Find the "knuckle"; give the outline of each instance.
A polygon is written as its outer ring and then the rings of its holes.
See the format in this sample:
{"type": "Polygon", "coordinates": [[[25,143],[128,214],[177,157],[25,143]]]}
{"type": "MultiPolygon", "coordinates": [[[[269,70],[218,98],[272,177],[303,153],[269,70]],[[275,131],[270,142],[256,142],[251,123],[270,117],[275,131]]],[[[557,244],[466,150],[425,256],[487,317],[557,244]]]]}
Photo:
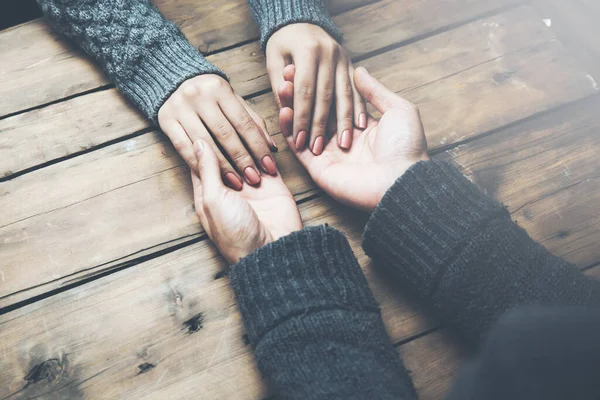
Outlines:
{"type": "Polygon", "coordinates": [[[226,126],[222,124],[218,124],[213,130],[213,133],[218,140],[221,141],[226,141],[230,139],[233,135],[232,131],[226,126]]]}
{"type": "Polygon", "coordinates": [[[252,164],[252,160],[248,153],[244,151],[240,151],[231,155],[231,158],[233,162],[237,165],[241,167],[247,166],[252,164]]]}
{"type": "Polygon", "coordinates": [[[304,99],[312,99],[314,92],[313,86],[307,83],[304,83],[299,85],[298,90],[298,94],[304,99]]]}
{"type": "Polygon", "coordinates": [[[328,122],[327,118],[326,118],[320,117],[322,118],[318,118],[314,119],[313,123],[313,127],[320,129],[324,129],[327,127],[328,123],[328,122]]]}
{"type": "Polygon", "coordinates": [[[241,131],[246,132],[253,130],[256,127],[253,119],[248,115],[244,115],[239,118],[238,123],[239,126],[241,131]]]}
{"type": "Polygon", "coordinates": [[[199,85],[194,81],[188,80],[181,84],[180,89],[181,94],[186,98],[192,98],[196,97],[200,94],[199,85]]]}
{"type": "Polygon", "coordinates": [[[322,89],[320,94],[320,98],[326,102],[329,103],[333,100],[334,94],[334,89],[332,85],[328,85],[322,89]]]}

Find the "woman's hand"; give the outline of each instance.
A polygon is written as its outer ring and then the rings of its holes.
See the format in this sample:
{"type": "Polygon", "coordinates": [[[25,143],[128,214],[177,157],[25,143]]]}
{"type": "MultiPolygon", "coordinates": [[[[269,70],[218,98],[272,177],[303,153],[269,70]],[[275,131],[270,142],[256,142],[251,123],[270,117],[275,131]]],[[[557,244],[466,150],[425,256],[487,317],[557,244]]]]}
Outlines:
{"type": "MultiPolygon", "coordinates": [[[[358,92],[384,116],[378,121],[369,116],[366,130],[353,130],[353,147],[349,150],[343,149],[339,143],[339,135],[326,146],[321,157],[316,157],[310,152],[301,150],[295,147],[291,128],[295,111],[290,108],[295,93],[292,82],[286,81],[279,87],[279,96],[284,107],[280,112],[280,121],[282,132],[287,139],[289,146],[308,171],[316,184],[334,198],[346,204],[371,212],[373,211],[385,193],[397,179],[416,162],[428,159],[426,139],[418,110],[416,106],[392,92],[374,78],[363,68],[357,68],[354,79],[358,92]]],[[[291,75],[291,71],[286,71],[286,75],[291,75]]]]}
{"type": "Polygon", "coordinates": [[[264,122],[231,87],[227,81],[217,75],[208,74],[194,77],[181,84],[159,109],[158,120],[161,128],[170,139],[177,151],[190,167],[192,171],[197,171],[197,163],[192,144],[199,139],[204,139],[215,151],[224,181],[234,190],[241,190],[243,185],[240,175],[251,185],[258,185],[261,180],[260,170],[272,175],[278,172],[270,150],[278,150],[268,132],[264,122]],[[217,146],[217,143],[224,152],[223,155],[217,146]]]}
{"type": "Polygon", "coordinates": [[[233,264],[257,249],[284,236],[303,228],[301,218],[295,200],[280,176],[264,176],[259,188],[247,185],[239,192],[228,188],[221,182],[218,159],[211,147],[206,141],[198,140],[194,146],[198,163],[198,176],[192,172],[195,207],[200,221],[208,235],[229,263],[233,264]]]}
{"type": "MultiPolygon", "coordinates": [[[[293,136],[295,147],[301,150],[308,146],[315,155],[320,155],[326,146],[328,121],[331,115],[337,117],[337,131],[343,139],[340,144],[345,148],[351,148],[355,126],[364,129],[367,125],[366,108],[363,100],[354,86],[352,78],[354,69],[343,48],[321,27],[305,23],[296,23],[281,28],[270,37],[266,46],[266,59],[268,72],[274,94],[284,81],[284,68],[292,63],[295,67],[294,92],[294,107],[293,136]]],[[[277,104],[282,105],[276,94],[277,104]]]]}

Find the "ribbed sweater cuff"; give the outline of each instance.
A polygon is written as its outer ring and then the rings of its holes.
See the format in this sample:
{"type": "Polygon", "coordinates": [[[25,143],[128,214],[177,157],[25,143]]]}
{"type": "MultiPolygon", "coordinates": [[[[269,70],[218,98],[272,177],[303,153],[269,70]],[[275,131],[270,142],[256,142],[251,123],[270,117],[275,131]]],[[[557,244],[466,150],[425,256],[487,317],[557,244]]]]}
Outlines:
{"type": "Polygon", "coordinates": [[[490,220],[502,214],[509,215],[504,207],[481,193],[475,186],[454,167],[446,162],[436,161],[426,161],[417,163],[398,179],[385,195],[369,220],[363,235],[363,247],[368,255],[383,265],[387,265],[420,295],[427,297],[434,291],[446,267],[471,236],[490,220]]]}
{"type": "Polygon", "coordinates": [[[255,346],[265,334],[288,319],[313,312],[325,310],[343,310],[380,312],[360,267],[345,236],[335,229],[324,226],[305,228],[257,250],[242,260],[231,268],[231,283],[237,299],[251,345],[255,346]]]}
{"type": "Polygon", "coordinates": [[[339,43],[341,43],[343,38],[340,30],[336,27],[329,14],[327,0],[249,0],[249,2],[254,18],[260,27],[261,45],[263,49],[266,47],[267,42],[273,33],[285,26],[295,23],[310,23],[321,27],[339,43]]]}
{"type": "Polygon", "coordinates": [[[206,60],[202,54],[196,49],[182,36],[175,36],[148,51],[137,67],[133,75],[122,81],[116,81],[117,86],[145,115],[156,123],[159,109],[172,93],[185,81],[195,76],[203,74],[215,74],[227,79],[226,75],[218,68],[206,60]]]}

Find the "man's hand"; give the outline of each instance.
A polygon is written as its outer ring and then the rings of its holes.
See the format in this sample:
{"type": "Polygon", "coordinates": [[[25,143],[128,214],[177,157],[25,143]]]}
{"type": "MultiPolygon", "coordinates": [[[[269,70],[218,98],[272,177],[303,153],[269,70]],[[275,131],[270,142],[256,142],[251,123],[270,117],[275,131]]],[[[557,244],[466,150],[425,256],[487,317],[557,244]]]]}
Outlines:
{"type": "Polygon", "coordinates": [[[231,87],[227,81],[215,74],[198,75],[186,81],[169,97],[159,110],[158,119],[160,127],[170,139],[177,151],[194,172],[198,169],[193,147],[193,143],[199,139],[204,139],[215,151],[224,181],[234,190],[241,190],[243,185],[240,175],[251,185],[257,185],[261,182],[260,170],[272,175],[277,175],[277,169],[270,150],[278,150],[268,133],[264,122],[231,87]],[[217,143],[225,153],[221,153],[217,143]],[[233,165],[228,160],[232,161],[233,165]]]}
{"type": "MultiPolygon", "coordinates": [[[[369,116],[366,130],[353,129],[353,147],[348,151],[339,146],[339,132],[337,140],[331,140],[320,157],[315,157],[311,152],[299,150],[294,144],[292,127],[295,111],[291,109],[293,96],[295,96],[294,85],[290,80],[281,84],[278,91],[283,107],[280,112],[280,121],[282,132],[287,139],[289,146],[307,170],[317,185],[334,198],[348,205],[372,212],[385,193],[398,178],[416,162],[428,159],[426,140],[418,110],[416,106],[392,92],[374,78],[363,68],[358,68],[355,73],[354,81],[359,93],[384,116],[378,121],[369,116]]],[[[287,67],[286,76],[292,75],[291,67],[287,67]]]]}
{"type": "Polygon", "coordinates": [[[303,228],[298,209],[293,197],[280,176],[265,176],[259,188],[247,185],[239,192],[228,188],[221,182],[218,159],[211,147],[206,141],[200,140],[195,143],[196,156],[198,160],[198,175],[192,172],[195,206],[198,217],[206,232],[228,262],[233,264],[257,249],[284,236],[303,228]]]}
{"type": "MultiPolygon", "coordinates": [[[[337,120],[337,128],[329,123],[329,127],[336,130],[340,136],[340,145],[347,149],[352,146],[353,133],[355,126],[364,130],[368,124],[365,103],[352,83],[353,67],[344,50],[326,31],[315,25],[304,23],[298,23],[282,27],[270,37],[266,46],[266,59],[268,72],[274,94],[284,80],[284,68],[288,65],[295,65],[294,92],[294,108],[293,135],[295,147],[301,150],[308,146],[315,155],[320,155],[326,145],[328,126],[328,121],[337,120]]],[[[278,105],[282,105],[277,95],[278,105]]]]}

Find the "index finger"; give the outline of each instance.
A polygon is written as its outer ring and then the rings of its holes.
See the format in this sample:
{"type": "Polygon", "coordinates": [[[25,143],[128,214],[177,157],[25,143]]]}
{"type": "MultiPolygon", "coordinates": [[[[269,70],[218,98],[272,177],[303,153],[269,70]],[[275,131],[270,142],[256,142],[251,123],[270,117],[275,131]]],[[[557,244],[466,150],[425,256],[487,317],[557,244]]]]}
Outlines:
{"type": "Polygon", "coordinates": [[[363,98],[374,106],[379,112],[384,113],[391,109],[404,109],[413,107],[412,103],[396,94],[368,73],[364,67],[360,67],[355,70],[354,79],[355,85],[358,91],[363,98]]]}

